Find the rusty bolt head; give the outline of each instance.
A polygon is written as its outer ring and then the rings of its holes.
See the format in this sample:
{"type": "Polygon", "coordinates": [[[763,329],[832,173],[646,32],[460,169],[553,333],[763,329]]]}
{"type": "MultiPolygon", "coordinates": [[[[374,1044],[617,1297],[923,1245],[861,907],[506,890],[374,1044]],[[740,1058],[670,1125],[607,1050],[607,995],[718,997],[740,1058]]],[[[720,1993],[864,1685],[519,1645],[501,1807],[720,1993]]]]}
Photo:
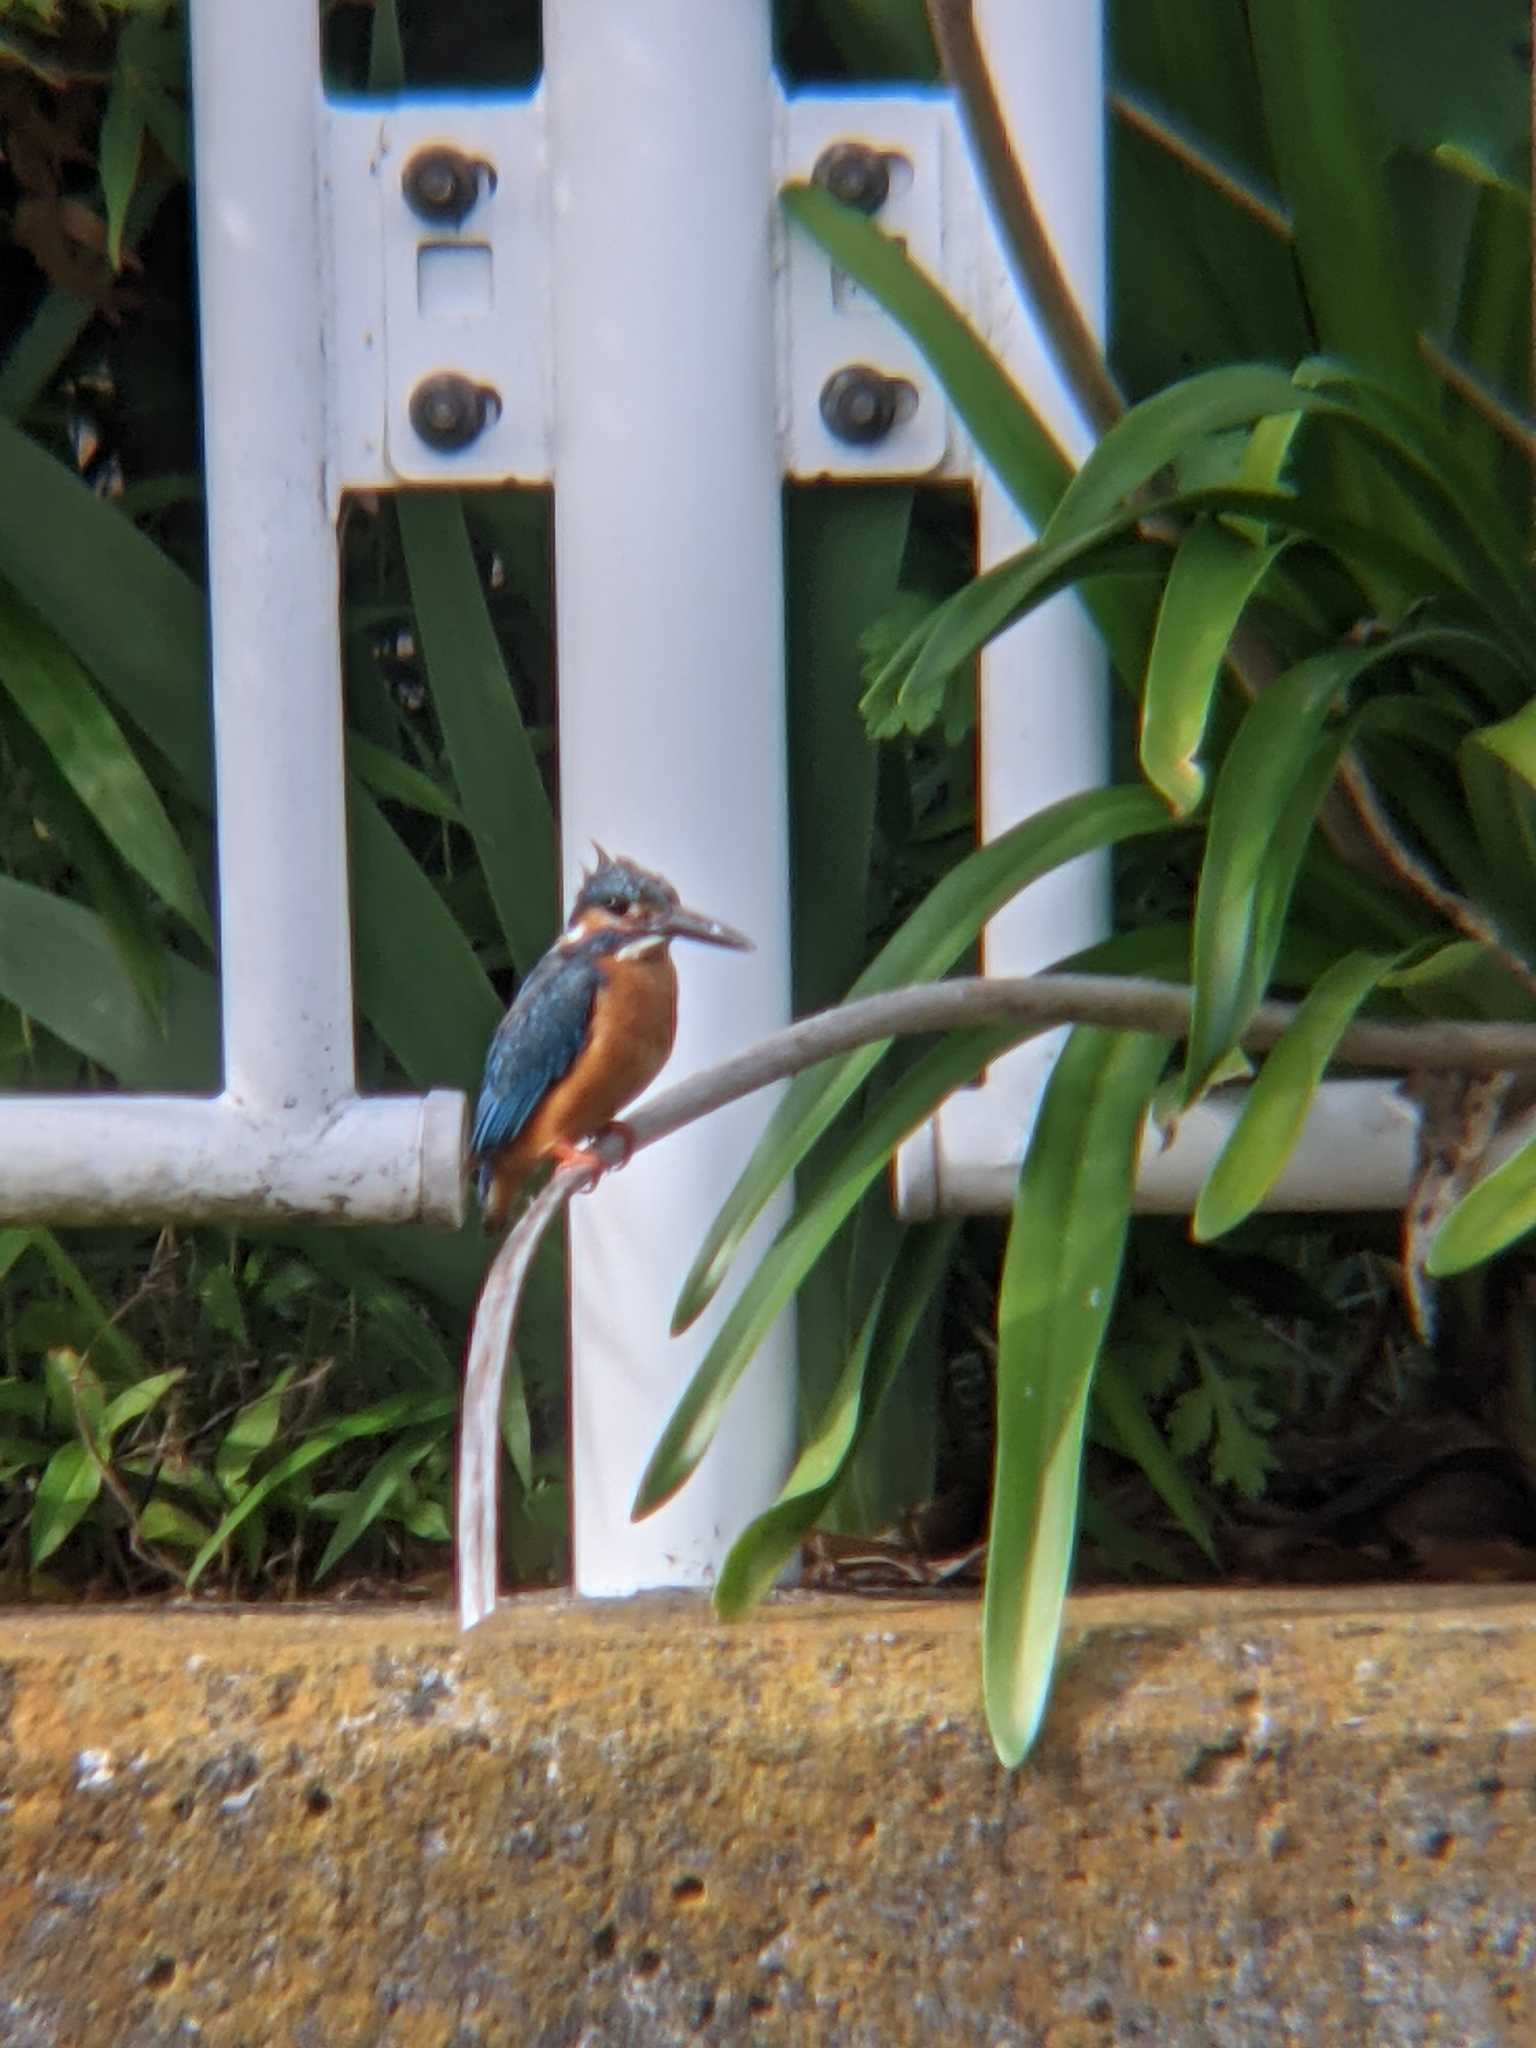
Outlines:
{"type": "Polygon", "coordinates": [[[890,172],[886,157],[866,144],[853,141],[839,141],[827,147],[818,158],[812,171],[812,181],[840,201],[870,215],[878,211],[890,192],[890,172]]]}
{"type": "Polygon", "coordinates": [[[480,199],[482,164],[446,147],[433,146],[417,151],[408,161],[402,174],[402,190],[406,201],[419,218],[435,225],[459,225],[480,199]]]}
{"type": "Polygon", "coordinates": [[[408,410],[413,427],[424,442],[439,452],[453,452],[470,444],[499,412],[499,399],[490,388],[478,386],[456,373],[441,373],[422,380],[412,393],[408,410]]]}
{"type": "Polygon", "coordinates": [[[820,395],[820,410],[825,425],[836,438],[853,446],[874,445],[888,434],[898,418],[901,384],[868,365],[852,364],[837,371],[827,380],[820,395]]]}

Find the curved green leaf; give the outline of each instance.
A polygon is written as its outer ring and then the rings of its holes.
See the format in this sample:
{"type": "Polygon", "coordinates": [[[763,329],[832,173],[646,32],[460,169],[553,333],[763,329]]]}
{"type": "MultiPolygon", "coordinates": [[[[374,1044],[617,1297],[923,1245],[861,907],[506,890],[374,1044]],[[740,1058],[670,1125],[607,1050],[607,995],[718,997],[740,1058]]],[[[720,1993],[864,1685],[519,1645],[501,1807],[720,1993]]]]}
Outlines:
{"type": "Polygon", "coordinates": [[[1205,778],[1196,758],[1204,737],[1209,710],[1226,650],[1247,604],[1289,541],[1256,546],[1211,518],[1199,519],[1180,542],[1166,583],[1149,660],[1142,702],[1139,756],[1144,773],[1178,816],[1188,816],[1204,798],[1205,778]]]}
{"type": "Polygon", "coordinates": [[[1269,685],[1248,710],[1227,753],[1217,783],[1197,893],[1192,933],[1193,998],[1182,1094],[1186,1107],[1194,1101],[1238,1042],[1249,1015],[1262,996],[1273,961],[1265,941],[1276,943],[1315,806],[1335,766],[1342,741],[1322,741],[1324,722],[1354,670],[1350,654],[1333,652],[1304,661],[1269,685]]]}
{"type": "Polygon", "coordinates": [[[1330,708],[1370,667],[1405,654],[1433,651],[1445,638],[1440,628],[1424,628],[1367,647],[1337,647],[1303,661],[1270,684],[1248,709],[1225,757],[1215,791],[1193,922],[1192,957],[1193,1000],[1183,1091],[1185,1105],[1194,1101],[1232,1050],[1269,981],[1315,813],[1351,733],[1345,724],[1323,734],[1330,708]]]}
{"type": "Polygon", "coordinates": [[[950,1253],[958,1225],[947,1223],[917,1227],[908,1236],[870,1306],[834,1391],[775,1503],[737,1536],[720,1569],[712,1603],[721,1617],[735,1618],[769,1591],[796,1550],[831,1501],[906,1354],[950,1253]]]}
{"type": "Polygon", "coordinates": [[[1047,1086],[1016,1194],[998,1305],[998,1445],[983,1617],[983,1685],[989,1729],[1001,1760],[1010,1768],[1025,1759],[1035,1740],[1048,1698],[1074,1546],[1084,1424],[1090,1385],[1119,1280],[1143,1116],[1169,1051],[1164,1039],[1080,1027],[1071,1034],[1047,1086]]]}
{"type": "Polygon", "coordinates": [[[851,276],[895,318],[921,350],[977,448],[1024,515],[1038,529],[1048,518],[1072,475],[1071,463],[1027,400],[972,327],[896,241],[882,233],[867,216],[808,183],[790,183],[780,193],[784,213],[813,236],[841,270],[851,276]]]}
{"type": "Polygon", "coordinates": [[[1041,538],[1052,543],[1085,533],[1105,521],[1189,450],[1191,442],[1268,418],[1319,408],[1325,401],[1299,388],[1285,371],[1265,366],[1237,365],[1201,372],[1143,400],[1100,440],[1061,499],[1041,538]]]}
{"type": "Polygon", "coordinates": [[[349,766],[375,797],[393,801],[461,827],[467,823],[460,805],[430,776],[400,759],[397,755],[353,729],[347,733],[347,755],[349,766]]]}
{"type": "Polygon", "coordinates": [[[882,1099],[775,1240],[742,1289],[668,1421],[641,1480],[631,1516],[639,1521],[661,1506],[690,1478],[714,1437],[727,1400],[765,1335],[885,1164],[889,1153],[949,1092],[969,1079],[1006,1047],[1032,1034],[1029,1026],[1010,1025],[953,1033],[917,1062],[882,1099]]]}
{"type": "Polygon", "coordinates": [[[1536,1228],[1536,1140],[1534,1136],[1468,1191],[1452,1209],[1433,1240],[1424,1269],[1431,1278],[1445,1278],[1480,1264],[1536,1228]]]}
{"type": "Polygon", "coordinates": [[[1384,976],[1401,963],[1404,955],[1356,951],[1337,961],[1315,981],[1286,1032],[1270,1052],[1246,1095],[1241,1113],[1199,1193],[1191,1231],[1197,1241],[1207,1241],[1233,1228],[1261,1204],[1293,1153],[1315,1093],[1338,1041],[1384,976]]]}
{"type": "MultiPolygon", "coordinates": [[[[1070,797],[1037,813],[959,862],[896,932],[848,991],[850,998],[939,977],[954,964],[993,913],[1037,878],[1070,860],[1129,838],[1170,828],[1167,810],[1150,790],[1111,787],[1070,797]]],[[[673,1332],[686,1327],[712,1299],[741,1242],[772,1193],[803,1158],[881,1058],[886,1046],[878,1043],[825,1064],[793,1081],[772,1115],[749,1161],[714,1221],[684,1283],[674,1315],[673,1332]]]]}

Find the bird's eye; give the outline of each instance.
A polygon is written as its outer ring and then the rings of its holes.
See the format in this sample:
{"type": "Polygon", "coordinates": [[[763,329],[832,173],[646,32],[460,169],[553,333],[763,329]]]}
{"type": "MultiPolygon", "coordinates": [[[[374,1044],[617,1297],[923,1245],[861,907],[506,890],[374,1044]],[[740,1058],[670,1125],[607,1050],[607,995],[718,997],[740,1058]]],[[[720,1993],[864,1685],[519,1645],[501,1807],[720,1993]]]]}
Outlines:
{"type": "Polygon", "coordinates": [[[608,906],[614,915],[621,917],[627,916],[634,906],[629,898],[622,897],[611,899],[608,906]]]}

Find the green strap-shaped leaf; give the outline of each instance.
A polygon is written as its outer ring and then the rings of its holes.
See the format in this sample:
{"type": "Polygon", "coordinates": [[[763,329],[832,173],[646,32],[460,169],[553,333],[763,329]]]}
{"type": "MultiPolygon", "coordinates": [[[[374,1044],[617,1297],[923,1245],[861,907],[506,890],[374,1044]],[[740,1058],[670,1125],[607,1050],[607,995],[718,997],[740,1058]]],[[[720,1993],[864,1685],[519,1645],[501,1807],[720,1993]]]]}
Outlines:
{"type": "Polygon", "coordinates": [[[1265,992],[1284,933],[1285,920],[1316,812],[1353,728],[1342,723],[1327,735],[1323,730],[1330,708],[1358,679],[1383,660],[1436,649],[1446,638],[1439,629],[1425,628],[1364,648],[1337,647],[1298,664],[1267,687],[1247,711],[1224,760],[1215,793],[1195,908],[1192,945],[1193,999],[1183,1090],[1185,1105],[1195,1100],[1236,1046],[1254,1008],[1265,992]]]}
{"type": "Polygon", "coordinates": [[[1236,1044],[1267,983],[1271,962],[1264,954],[1264,928],[1273,929],[1294,878],[1302,849],[1295,827],[1303,787],[1321,797],[1317,764],[1325,763],[1330,776],[1339,746],[1322,749],[1323,724],[1353,669],[1347,656],[1330,653],[1300,664],[1272,683],[1248,710],[1227,753],[1216,788],[1195,906],[1192,940],[1193,1001],[1183,1091],[1186,1106],[1195,1100],[1236,1044]]]}
{"type": "MultiPolygon", "coordinates": [[[[1152,791],[1111,787],[1070,797],[1037,813],[958,863],[896,932],[849,990],[850,998],[939,977],[954,964],[992,914],[1035,879],[1078,856],[1137,835],[1168,829],[1168,812],[1152,791]]],[[[885,1046],[877,1044],[823,1065],[793,1082],[774,1112],[747,1165],[716,1218],[685,1282],[674,1315],[674,1331],[686,1327],[711,1300],[745,1235],[773,1192],[808,1152],[882,1056],[885,1046]]]]}
{"type": "Polygon", "coordinates": [[[1202,438],[1252,424],[1266,418],[1319,408],[1324,401],[1298,387],[1283,370],[1262,366],[1238,365],[1201,372],[1166,388],[1135,406],[1096,446],[1061,499],[1042,537],[1052,543],[1084,534],[1112,516],[1202,438]]]}
{"type": "Polygon", "coordinates": [[[1298,386],[1323,399],[1322,414],[1372,451],[1417,514],[1421,532],[1431,537],[1504,631],[1517,653],[1527,655],[1536,624],[1536,601],[1523,537],[1498,495],[1483,483],[1434,414],[1405,401],[1401,392],[1327,359],[1312,359],[1296,371],[1298,386]]]}
{"type": "Polygon", "coordinates": [[[120,855],[207,944],[212,942],[211,923],[191,861],[152,783],[128,744],[116,720],[70,651],[14,596],[0,588],[0,682],[48,752],[61,775],[120,855]]]}
{"type": "MultiPolygon", "coordinates": [[[[1122,575],[1161,565],[1135,536],[1144,516],[1138,511],[1126,511],[1102,525],[1054,543],[1041,542],[985,572],[939,606],[912,633],[869,686],[861,707],[874,736],[889,737],[904,729],[921,731],[934,722],[942,709],[946,682],[980,649],[1016,621],[1059,592],[1096,576],[1122,575]]],[[[1136,661],[1129,674],[1139,673],[1139,647],[1126,657],[1136,661]]]]}
{"type": "Polygon", "coordinates": [[[1531,734],[1523,721],[1507,721],[1468,736],[1457,755],[1460,775],[1481,852],[1488,905],[1505,935],[1529,958],[1536,959],[1536,903],[1532,900],[1531,877],[1536,874],[1536,797],[1526,773],[1526,752],[1531,734]]]}
{"type": "Polygon", "coordinates": [[[1143,695],[1139,748],[1142,770],[1178,816],[1188,816],[1202,801],[1206,780],[1197,760],[1223,658],[1246,605],[1289,542],[1254,545],[1213,519],[1198,520],[1179,544],[1160,605],[1143,695]]]}
{"type": "Polygon", "coordinates": [[[113,506],[95,496],[84,482],[7,420],[0,421],[0,576],[15,587],[179,773],[189,793],[207,808],[211,798],[212,766],[203,594],[187,574],[113,506]]]}
{"type": "Polygon", "coordinates": [[[1445,1278],[1481,1264],[1536,1227],[1536,1137],[1532,1137],[1468,1191],[1452,1209],[1434,1238],[1424,1269],[1432,1279],[1445,1278]]]}
{"type": "Polygon", "coordinates": [[[1022,1761],[1035,1741],[1049,1693],[1075,1539],[1084,1422],[1091,1381],[1119,1280],[1144,1111],[1167,1056],[1167,1042],[1147,1036],[1080,1028],[1072,1032],[1048,1084],[1018,1184],[998,1304],[998,1444],[983,1619],[983,1683],[989,1729],[1001,1760],[1010,1767],[1022,1761]]]}
{"type": "Polygon", "coordinates": [[[355,957],[358,999],[367,1017],[417,1086],[472,1086],[478,1077],[486,1044],[501,1015],[501,1004],[460,927],[371,796],[353,779],[349,807],[355,957]]]}
{"type": "Polygon", "coordinates": [[[164,1019],[159,1025],[144,1004],[107,923],[89,909],[24,883],[0,876],[0,996],[134,1089],[214,1092],[219,1084],[218,992],[211,976],[174,955],[168,956],[164,1019]]]}
{"type": "Polygon", "coordinates": [[[668,1422],[640,1482],[632,1515],[639,1520],[664,1504],[690,1477],[713,1439],[729,1396],[765,1335],[868,1188],[883,1169],[891,1151],[951,1091],[968,1080],[1001,1051],[1032,1032],[1012,1025],[953,1033],[915,1064],[882,1099],[770,1247],[738,1296],[668,1422]]]}
{"type": "Polygon", "coordinates": [[[895,318],[921,350],[980,453],[1026,518],[1038,529],[1050,515],[1072,475],[1072,465],[1029,402],[972,327],[896,241],[882,233],[863,213],[844,205],[813,184],[790,183],[780,195],[785,214],[814,237],[841,270],[854,278],[895,318]]]}
{"type": "MultiPolygon", "coordinates": [[[[1054,512],[1073,473],[1069,459],[1027,399],[967,321],[897,243],[856,210],[842,205],[814,185],[791,183],[781,195],[784,211],[897,320],[924,356],[981,455],[1032,527],[1040,531],[1054,512]]],[[[1083,592],[1083,600],[1124,675],[1138,675],[1144,658],[1145,626],[1140,599],[1122,588],[1106,585],[1083,592]]]]}
{"type": "Polygon", "coordinates": [[[466,822],[460,804],[430,776],[400,759],[397,755],[352,729],[347,734],[347,757],[350,768],[375,797],[395,802],[462,827],[466,822]]]}
{"type": "Polygon", "coordinates": [[[714,1593],[715,1611],[728,1619],[739,1615],[768,1592],[798,1547],[831,1502],[900,1367],[951,1252],[957,1225],[943,1222],[911,1231],[867,1312],[837,1384],[776,1502],[740,1533],[722,1564],[714,1593]]]}
{"type": "Polygon", "coordinates": [[[1339,1040],[1369,996],[1404,956],[1357,950],[1334,963],[1312,986],[1289,1027],[1270,1053],[1246,1094],[1241,1114],[1200,1190],[1191,1231],[1199,1242],[1223,1235],[1258,1208],[1285,1168],[1299,1138],[1316,1091],[1339,1040]]]}
{"type": "Polygon", "coordinates": [[[1397,246],[1399,223],[1391,204],[1386,172],[1389,149],[1379,124],[1378,95],[1363,60],[1357,10],[1330,0],[1250,0],[1247,14],[1268,131],[1291,216],[1300,267],[1315,325],[1329,348],[1422,394],[1427,378],[1415,352],[1413,311],[1407,302],[1406,269],[1397,246]]]}
{"type": "Polygon", "coordinates": [[[457,493],[414,492],[398,499],[398,514],[422,646],[452,768],[475,845],[508,947],[520,972],[526,972],[550,944],[558,927],[559,900],[555,828],[550,806],[488,612],[457,493]]]}

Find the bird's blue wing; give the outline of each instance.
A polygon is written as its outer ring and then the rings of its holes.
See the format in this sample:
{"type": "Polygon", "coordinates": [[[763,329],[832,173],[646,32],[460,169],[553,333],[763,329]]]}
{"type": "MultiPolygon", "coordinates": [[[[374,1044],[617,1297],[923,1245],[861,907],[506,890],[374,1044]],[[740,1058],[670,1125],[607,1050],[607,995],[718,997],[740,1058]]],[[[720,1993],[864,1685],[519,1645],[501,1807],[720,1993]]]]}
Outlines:
{"type": "Polygon", "coordinates": [[[515,1139],[549,1089],[569,1070],[586,1040],[599,978],[591,965],[554,954],[543,959],[528,977],[490,1043],[470,1146],[472,1157],[479,1160],[499,1152],[515,1139]]]}

